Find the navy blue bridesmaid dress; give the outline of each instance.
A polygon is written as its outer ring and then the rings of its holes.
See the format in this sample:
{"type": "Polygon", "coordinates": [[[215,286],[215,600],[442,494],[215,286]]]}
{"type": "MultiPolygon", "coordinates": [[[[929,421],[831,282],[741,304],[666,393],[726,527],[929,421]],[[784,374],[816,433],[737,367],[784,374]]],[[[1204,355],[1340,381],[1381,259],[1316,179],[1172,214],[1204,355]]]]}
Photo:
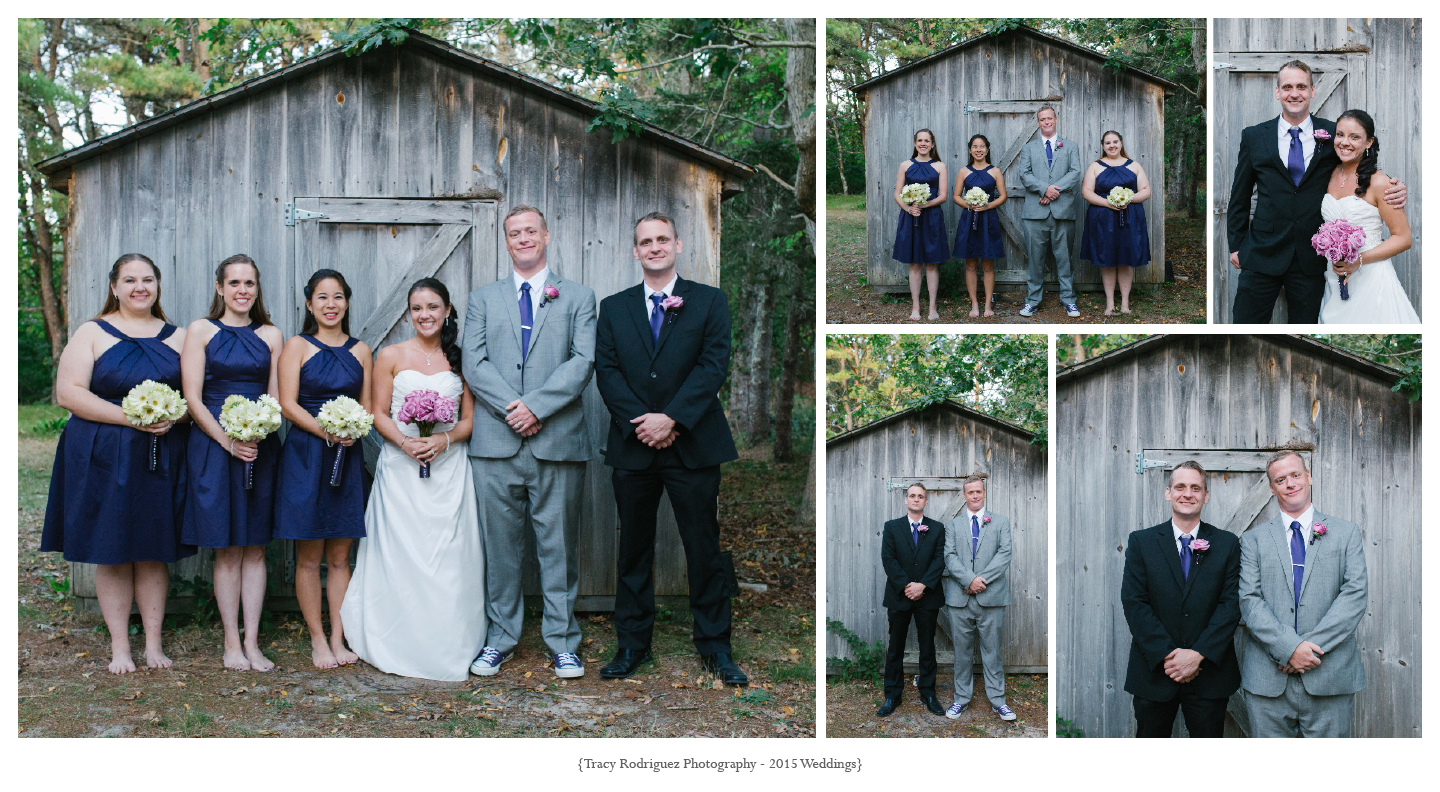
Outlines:
{"type": "MultiPolygon", "coordinates": [[[[152,435],[132,427],[90,421],[75,415],[68,420],[57,445],[40,549],[46,552],[63,552],[66,561],[112,565],[136,562],[173,562],[195,554],[197,549],[182,543],[180,526],[184,500],[187,425],[175,426],[159,438],[156,470],[148,470],[152,435]]],[[[130,338],[106,321],[96,319],[96,324],[119,341],[95,359],[89,389],[97,396],[117,406],[135,385],[150,379],[180,390],[180,354],[163,343],[178,329],[167,323],[155,338],[130,338]]]]}
{"type": "MultiPolygon", "coordinates": [[[[919,217],[914,217],[902,209],[899,213],[899,219],[892,256],[895,260],[909,264],[939,264],[950,260],[947,230],[942,205],[922,209],[919,217]]],[[[930,186],[930,201],[938,196],[943,188],[940,182],[939,173],[932,162],[913,161],[905,173],[905,184],[922,183],[930,186]]]]}
{"type": "MultiPolygon", "coordinates": [[[[978,213],[962,205],[954,246],[954,257],[961,259],[1003,259],[1005,255],[1000,218],[997,211],[993,209],[978,213]]],[[[962,196],[974,187],[979,187],[986,192],[992,202],[998,197],[997,181],[990,172],[996,167],[992,165],[979,172],[967,167],[968,172],[961,189],[962,196]]]]}
{"type": "MultiPolygon", "coordinates": [[[[1123,210],[1117,211],[1107,206],[1088,205],[1080,253],[1080,258],[1102,267],[1123,266],[1140,267],[1151,263],[1150,248],[1144,204],[1131,203],[1123,210]]],[[[1097,160],[1104,170],[1096,176],[1095,193],[1104,199],[1117,185],[1138,191],[1138,175],[1128,167],[1134,160],[1127,159],[1121,166],[1111,166],[1097,160]]]]}
{"type": "MultiPolygon", "coordinates": [[[[276,478],[281,446],[276,432],[259,442],[258,454],[253,466],[253,488],[244,488],[244,463],[219,444],[199,429],[192,431],[188,448],[188,482],[182,537],[185,542],[207,548],[264,545],[272,538],[276,478]]],[[[212,319],[218,330],[207,345],[202,403],[218,421],[225,398],[235,393],[252,400],[267,392],[271,365],[271,348],[255,331],[261,325],[258,321],[244,327],[232,327],[212,319]]]]}
{"type": "MultiPolygon", "coordinates": [[[[346,449],[341,462],[341,483],[337,486],[329,484],[339,445],[329,446],[321,438],[292,426],[285,439],[279,471],[275,538],[309,540],[365,537],[364,452],[359,441],[346,449]]],[[[331,347],[308,335],[300,336],[319,349],[301,367],[297,403],[314,417],[328,401],[341,395],[360,400],[364,382],[364,367],[350,350],[359,340],[353,336],[343,346],[331,347]]]]}

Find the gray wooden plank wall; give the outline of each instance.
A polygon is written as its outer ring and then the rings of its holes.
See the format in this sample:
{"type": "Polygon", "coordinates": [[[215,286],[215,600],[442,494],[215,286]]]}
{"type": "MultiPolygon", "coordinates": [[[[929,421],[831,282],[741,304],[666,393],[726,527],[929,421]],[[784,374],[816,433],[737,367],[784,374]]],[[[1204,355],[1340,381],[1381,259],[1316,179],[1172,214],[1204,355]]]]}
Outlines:
{"type": "MultiPolygon", "coordinates": [[[[1319,509],[1358,523],[1365,534],[1370,603],[1358,633],[1369,687],[1355,699],[1355,736],[1420,736],[1421,412],[1386,384],[1332,361],[1257,336],[1186,336],[1139,356],[1057,385],[1056,418],[1057,501],[1067,506],[1057,511],[1057,635],[1055,696],[1058,716],[1075,722],[1089,736],[1133,735],[1131,696],[1122,690],[1131,638],[1118,600],[1127,534],[1169,518],[1163,496],[1134,471],[1134,453],[1146,449],[1267,448],[1295,441],[1314,443],[1314,502],[1319,509]]],[[[1234,504],[1212,501],[1202,518],[1222,522],[1234,504]]]]}
{"type": "MultiPolygon", "coordinates": [[[[827,447],[826,535],[827,567],[826,617],[839,620],[867,642],[886,641],[887,618],[882,599],[885,576],[879,560],[883,522],[904,515],[903,490],[885,491],[885,483],[892,477],[961,477],[977,471],[990,474],[987,504],[994,512],[1009,517],[1012,525],[1011,602],[1004,621],[1002,658],[1007,668],[1043,668],[1047,666],[1048,513],[1045,450],[1018,434],[940,406],[827,447]]],[[[956,491],[936,492],[926,513],[936,518],[960,495],[956,491]]],[[[848,646],[831,632],[826,639],[826,657],[848,657],[848,646]]]]}

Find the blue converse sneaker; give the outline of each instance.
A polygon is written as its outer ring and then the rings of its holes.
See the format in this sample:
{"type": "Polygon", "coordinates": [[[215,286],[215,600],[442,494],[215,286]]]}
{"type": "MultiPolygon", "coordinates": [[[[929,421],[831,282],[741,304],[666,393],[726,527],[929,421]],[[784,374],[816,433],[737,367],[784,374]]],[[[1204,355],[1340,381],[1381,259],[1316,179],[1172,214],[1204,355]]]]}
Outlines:
{"type": "Polygon", "coordinates": [[[501,666],[513,656],[513,652],[502,653],[494,648],[486,646],[470,666],[470,672],[482,676],[489,676],[499,673],[501,666]]]}
{"type": "Polygon", "coordinates": [[[946,712],[946,717],[952,720],[958,719],[967,707],[968,702],[962,702],[955,700],[946,712]]]}
{"type": "Polygon", "coordinates": [[[1071,304],[1064,304],[1064,308],[1068,316],[1073,318],[1077,318],[1081,315],[1077,304],[1071,304]]]}
{"type": "Polygon", "coordinates": [[[1019,312],[1021,316],[1030,317],[1034,315],[1038,306],[1027,302],[1019,312]]]}
{"type": "Polygon", "coordinates": [[[560,653],[553,656],[552,665],[557,677],[562,678],[576,678],[584,676],[585,670],[577,655],[572,653],[560,653]]]}
{"type": "Polygon", "coordinates": [[[992,707],[995,713],[1000,717],[1002,721],[1014,721],[1017,719],[1017,715],[1006,705],[1001,705],[997,707],[992,707]]]}

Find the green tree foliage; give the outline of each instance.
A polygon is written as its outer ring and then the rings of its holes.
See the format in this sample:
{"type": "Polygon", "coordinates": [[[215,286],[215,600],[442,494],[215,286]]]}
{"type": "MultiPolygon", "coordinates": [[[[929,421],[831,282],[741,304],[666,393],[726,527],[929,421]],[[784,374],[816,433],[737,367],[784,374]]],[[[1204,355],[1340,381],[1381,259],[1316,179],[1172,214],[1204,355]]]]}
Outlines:
{"type": "Polygon", "coordinates": [[[1063,334],[1056,337],[1056,369],[1068,367],[1148,337],[1151,334],[1063,334]]]}
{"type": "Polygon", "coordinates": [[[1398,370],[1402,376],[1392,390],[1404,394],[1412,404],[1421,398],[1422,370],[1422,337],[1417,334],[1360,334],[1350,335],[1328,334],[1314,334],[1313,338],[1379,364],[1398,370]]]}
{"type": "Polygon", "coordinates": [[[904,409],[922,408],[948,399],[1017,425],[1035,434],[1035,443],[1046,443],[1049,405],[1048,380],[1048,341],[1044,335],[866,335],[842,334],[826,336],[827,438],[849,431],[904,409]]]}

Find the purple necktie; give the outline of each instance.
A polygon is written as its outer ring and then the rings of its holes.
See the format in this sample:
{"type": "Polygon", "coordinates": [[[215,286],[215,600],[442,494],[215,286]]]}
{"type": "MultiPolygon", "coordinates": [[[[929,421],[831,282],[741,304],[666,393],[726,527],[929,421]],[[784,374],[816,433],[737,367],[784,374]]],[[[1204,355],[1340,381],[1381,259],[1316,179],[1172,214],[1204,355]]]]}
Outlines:
{"type": "Polygon", "coordinates": [[[978,552],[979,527],[978,520],[978,516],[972,515],[972,563],[972,565],[978,552]]]}
{"type": "Polygon", "coordinates": [[[664,315],[664,311],[661,304],[666,297],[662,292],[651,295],[650,299],[653,303],[653,307],[650,318],[650,325],[652,332],[652,341],[658,343],[658,339],[664,315]]]}
{"type": "Polygon", "coordinates": [[[521,320],[522,340],[522,361],[528,357],[528,347],[533,324],[533,311],[530,296],[530,285],[527,281],[521,285],[518,303],[521,320]]]}
{"type": "Polygon", "coordinates": [[[1295,601],[1295,613],[1294,626],[1298,634],[1298,605],[1301,592],[1304,570],[1304,564],[1306,552],[1305,545],[1301,532],[1301,524],[1297,521],[1293,521],[1290,526],[1292,534],[1290,544],[1292,559],[1293,580],[1295,601]]]}
{"type": "Polygon", "coordinates": [[[1182,545],[1180,556],[1182,569],[1182,577],[1187,580],[1192,564],[1192,552],[1190,545],[1193,537],[1187,534],[1182,534],[1180,541],[1182,545]]]}
{"type": "Polygon", "coordinates": [[[1051,142],[1047,139],[1046,141],[1047,167],[1053,167],[1053,151],[1051,147],[1051,142]]]}
{"type": "Polygon", "coordinates": [[[1299,138],[1301,130],[1297,127],[1292,127],[1289,131],[1291,138],[1288,155],[1288,168],[1294,184],[1298,187],[1301,181],[1305,171],[1303,148],[1299,138]]]}
{"type": "Polygon", "coordinates": [[[918,534],[919,536],[918,528],[920,524],[912,522],[911,524],[912,530],[912,545],[918,549],[918,534]]]}

